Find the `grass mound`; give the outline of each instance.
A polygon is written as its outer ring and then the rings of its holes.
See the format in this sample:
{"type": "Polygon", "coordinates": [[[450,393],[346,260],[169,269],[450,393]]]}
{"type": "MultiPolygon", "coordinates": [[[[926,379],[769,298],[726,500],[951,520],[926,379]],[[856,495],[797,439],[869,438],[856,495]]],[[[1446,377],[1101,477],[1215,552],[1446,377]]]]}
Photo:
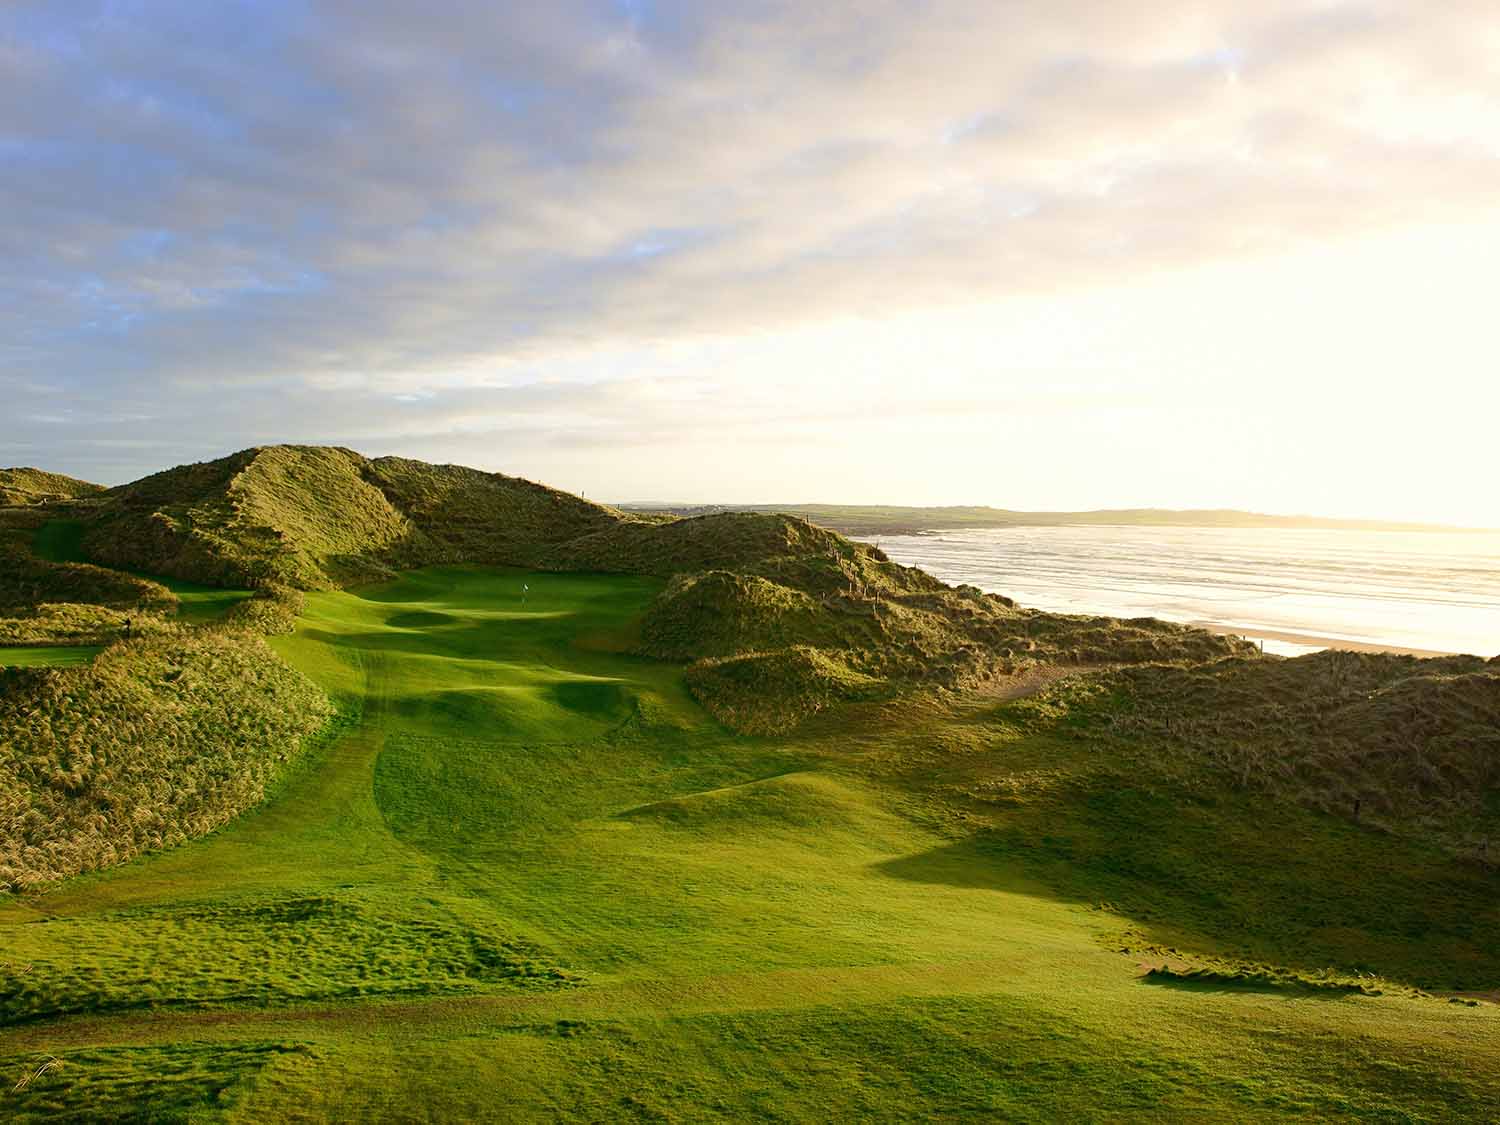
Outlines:
{"type": "Polygon", "coordinates": [[[892,589],[941,589],[942,585],[919,570],[891,565],[877,549],[847,540],[834,532],[788,516],[747,513],[724,513],[667,522],[619,519],[595,532],[561,544],[545,560],[554,569],[654,575],[662,577],[720,569],[754,574],[816,594],[892,589]]]}
{"type": "Polygon", "coordinates": [[[343,449],[286,446],[247,450],[217,461],[174,468],[111,491],[101,499],[99,513],[84,543],[90,557],[103,562],[220,586],[255,586],[270,583],[312,587],[388,573],[376,560],[384,552],[410,535],[411,525],[362,475],[363,457],[343,449]]]}
{"type": "Polygon", "coordinates": [[[477,563],[518,566],[537,566],[552,546],[612,525],[622,519],[619,513],[576,496],[523,479],[454,465],[437,465],[396,457],[384,457],[367,462],[365,476],[418,530],[397,560],[402,565],[426,565],[436,563],[477,563]]]}
{"type": "Polygon", "coordinates": [[[294,630],[297,618],[305,607],[305,598],[301,590],[280,586],[268,586],[256,591],[252,597],[234,602],[224,613],[220,621],[223,628],[234,630],[244,630],[268,636],[288,634],[294,630]]]}
{"type": "Polygon", "coordinates": [[[619,817],[633,821],[651,820],[661,826],[709,834],[729,828],[739,831],[754,831],[794,837],[802,833],[862,833],[867,827],[863,795],[841,780],[815,770],[792,770],[772,776],[652,802],[622,811],[619,817]]]}
{"type": "Polygon", "coordinates": [[[1233,660],[1200,667],[1143,667],[1118,671],[1108,684],[1124,698],[1118,735],[1154,746],[1155,752],[1206,764],[1242,787],[1258,789],[1333,814],[1401,832],[1428,835],[1473,852],[1477,858],[1500,861],[1500,812],[1494,797],[1500,786],[1500,660],[1459,657],[1425,660],[1404,656],[1328,651],[1290,660],[1233,660]],[[1486,841],[1496,836],[1496,855],[1489,856],[1486,841]]]}
{"type": "Polygon", "coordinates": [[[769,734],[792,729],[809,716],[838,702],[877,697],[887,688],[880,680],[858,672],[834,656],[806,646],[796,646],[774,652],[749,654],[718,660],[703,660],[688,668],[687,683],[696,698],[724,725],[744,733],[769,734]]]}
{"type": "Polygon", "coordinates": [[[28,467],[0,468],[0,506],[18,506],[39,504],[94,495],[105,491],[104,487],[63,475],[28,467]]]}
{"type": "Polygon", "coordinates": [[[84,544],[92,559],[219,586],[256,586],[273,583],[311,590],[391,577],[395,569],[445,562],[530,563],[544,547],[622,518],[607,509],[531,482],[475,470],[393,458],[369,459],[345,448],[273,446],[247,450],[216,461],[174,468],[111,491],[98,500],[95,522],[84,544]]]}
{"type": "MultiPolygon", "coordinates": [[[[960,689],[1043,665],[1100,665],[1160,660],[1193,662],[1255,652],[1248,642],[1166,622],[1066,616],[1019,609],[1008,599],[940,585],[924,574],[895,567],[867,548],[830,583],[827,575],[807,575],[829,556],[780,556],[760,565],[780,575],[801,570],[805,588],[785,585],[759,574],[717,570],[674,578],[643,619],[639,652],[661,659],[707,662],[690,673],[697,699],[737,730],[767,730],[760,711],[793,723],[840,698],[865,698],[926,686],[960,689]],[[748,709],[747,685],[724,677],[723,666],[731,657],[751,657],[750,669],[768,652],[805,648],[865,679],[858,695],[829,694],[814,683],[806,699],[788,682],[785,696],[768,695],[758,708],[748,709]],[[753,725],[737,727],[738,715],[753,725]],[[809,709],[808,697],[821,701],[809,709]]],[[[758,681],[759,691],[783,691],[781,678],[766,675],[758,681]]]]}
{"type": "Polygon", "coordinates": [[[675,578],[642,622],[641,653],[665,660],[692,660],[704,657],[722,657],[749,650],[775,648],[798,641],[840,644],[843,640],[834,614],[808,594],[759,577],[720,570],[675,578]]]}
{"type": "Polygon", "coordinates": [[[125,861],[135,855],[211,831],[260,799],[267,783],[332,712],[322,692],[275,657],[263,643],[240,633],[174,631],[115,644],[88,666],[64,669],[29,669],[0,671],[0,886],[17,889],[125,861]]]}

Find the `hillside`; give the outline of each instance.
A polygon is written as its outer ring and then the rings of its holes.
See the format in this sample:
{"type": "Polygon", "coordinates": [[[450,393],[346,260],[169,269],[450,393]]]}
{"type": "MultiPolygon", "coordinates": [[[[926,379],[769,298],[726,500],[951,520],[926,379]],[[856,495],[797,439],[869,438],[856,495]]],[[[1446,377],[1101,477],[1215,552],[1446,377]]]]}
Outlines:
{"type": "Polygon", "coordinates": [[[347,449],[275,445],[247,450],[215,461],[171,469],[111,490],[101,497],[84,547],[93,560],[211,584],[253,586],[274,582],[309,589],[389,578],[397,569],[447,562],[526,564],[546,546],[618,519],[613,513],[575,497],[522,480],[454,466],[437,466],[396,458],[368,459],[347,449]]]}
{"type": "Polygon", "coordinates": [[[1344,530],[1429,531],[1456,529],[1431,524],[1276,515],[1226,509],[1111,509],[1074,512],[1052,511],[1018,511],[982,506],[895,506],[818,504],[760,505],[641,505],[624,505],[628,512],[698,516],[721,512],[777,512],[805,518],[848,535],[871,537],[881,535],[908,535],[939,530],[1052,526],[1161,526],[1184,527],[1285,528],[1344,530]]]}
{"type": "MultiPolygon", "coordinates": [[[[1407,835],[1426,837],[1487,862],[1488,840],[1500,827],[1500,658],[1451,657],[1431,659],[1324,650],[1292,661],[1229,660],[1197,667],[1153,666],[1121,669],[1099,680],[1090,690],[1118,694],[1105,708],[1115,716],[1111,736],[1169,761],[1206,764],[1242,788],[1262,791],[1340,817],[1407,835]]],[[[1098,705],[1082,704],[1085,716],[1098,705]]]]}
{"type": "Polygon", "coordinates": [[[105,491],[104,487],[59,474],[33,468],[18,467],[0,469],[0,507],[46,503],[50,501],[90,496],[105,491]]]}
{"type": "Polygon", "coordinates": [[[766,560],[741,572],[716,570],[674,578],[644,617],[639,651],[660,659],[691,661],[688,684],[708,709],[735,729],[765,733],[791,729],[816,712],[848,699],[879,699],[925,683],[959,691],[1047,666],[1080,667],[1149,662],[1203,662],[1233,655],[1251,658],[1256,647],[1239,639],[1150,619],[1131,620],[1052,614],[1019,608],[1008,599],[966,587],[955,591],[917,570],[888,563],[873,547],[841,541],[848,557],[821,555],[766,560]]]}
{"type": "MultiPolygon", "coordinates": [[[[519,478],[392,457],[370,459],[347,449],[272,445],[158,473],[127,485],[67,501],[73,528],[63,553],[42,546],[63,525],[36,508],[9,508],[13,569],[1,596],[17,607],[0,631],[12,644],[104,642],[123,631],[121,614],[167,612],[173,595],[143,579],[78,560],[229,587],[325,589],[381,580],[413,567],[460,563],[653,576],[670,580],[641,620],[632,648],[644,656],[690,665],[687,681],[702,705],[735,729],[765,733],[787,730],[844,701],[882,699],[927,686],[959,691],[1044,668],[1082,668],[1153,664],[1198,665],[1255,654],[1248,643],[1154,620],[1128,620],[1040,613],[967,587],[955,589],[801,516],[741,511],[683,517],[638,518],[519,478]],[[24,549],[28,532],[36,541],[41,560],[24,549]]],[[[954,519],[1163,520],[1183,513],[1009,513],[991,509],[945,509],[954,519]]],[[[930,515],[933,509],[835,509],[880,521],[930,515]]],[[[1186,513],[1194,519],[1229,522],[1258,518],[1236,513],[1186,513]]]]}

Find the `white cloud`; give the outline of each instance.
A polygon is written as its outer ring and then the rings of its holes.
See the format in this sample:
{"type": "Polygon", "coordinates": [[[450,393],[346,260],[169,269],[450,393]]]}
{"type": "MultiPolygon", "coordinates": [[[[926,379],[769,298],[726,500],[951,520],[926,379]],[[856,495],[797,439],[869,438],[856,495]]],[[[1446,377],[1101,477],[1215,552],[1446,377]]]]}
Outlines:
{"type": "MultiPolygon", "coordinates": [[[[395,2],[233,6],[146,3],[127,21],[106,4],[13,4],[0,16],[0,382],[43,414],[59,413],[29,385],[53,384],[97,421],[44,443],[0,420],[0,443],[123,476],[188,456],[175,425],[191,418],[203,454],[282,437],[493,454],[474,434],[502,433],[508,470],[569,473],[585,446],[602,451],[573,483],[596,494],[617,480],[641,494],[673,492],[681,459],[713,454],[698,488],[783,493],[822,474],[824,497],[940,499],[1000,466],[952,444],[999,432],[1037,458],[1083,431],[1102,444],[1110,486],[1139,502],[1183,502],[1143,428],[1210,429],[1244,417],[1245,386],[1295,387],[1312,406],[1284,421],[1276,452],[1314,472],[1283,435],[1315,428],[1334,443],[1362,384],[1385,385],[1425,363],[1418,415],[1464,429],[1475,390],[1476,324],[1443,311],[1465,305],[1474,240],[1500,194],[1500,12],[1490,3],[1056,0],[1052,3],[664,3],[636,12],[588,3],[475,3],[432,14],[395,2]],[[1291,305],[1280,297],[1321,253],[1326,283],[1365,295],[1291,305]],[[150,415],[161,446],[106,445],[112,421],[150,415]],[[878,457],[904,429],[915,459],[898,474],[844,469],[878,457]],[[1364,271],[1406,263],[1437,273],[1371,293],[1364,271]],[[1381,240],[1409,229],[1419,250],[1381,240]]],[[[1203,503],[1290,504],[1290,484],[1257,494],[1237,446],[1196,442],[1203,503]]],[[[1106,503],[1097,464],[1064,488],[1006,476],[1005,493],[966,495],[1015,504],[1106,503]]],[[[1342,509],[1421,501],[1384,488],[1327,493],[1342,509]]],[[[1361,406],[1366,432],[1386,434],[1397,419],[1361,406]]]]}

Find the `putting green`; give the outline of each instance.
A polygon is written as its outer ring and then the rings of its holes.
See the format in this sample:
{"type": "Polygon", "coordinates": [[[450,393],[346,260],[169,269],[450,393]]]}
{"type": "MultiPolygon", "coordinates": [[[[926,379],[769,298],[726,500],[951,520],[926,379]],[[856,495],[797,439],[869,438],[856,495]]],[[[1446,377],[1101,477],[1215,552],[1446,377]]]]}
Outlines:
{"type": "Polygon", "coordinates": [[[685,693],[679,669],[620,655],[658,583],[639,579],[441,567],[367,591],[312,594],[297,633],[273,644],[339,702],[345,726],[300,761],[265,805],[209,838],[0,907],[2,1105],[8,1112],[165,1120],[629,1118],[893,1119],[969,1115],[1251,1119],[1289,1114],[1407,1119],[1486,1116],[1500,1090],[1500,1010],[1393,996],[1315,999],[1283,993],[1153,986],[1108,941],[1119,917],[1058,899],[914,819],[909,801],[864,769],[869,743],[736,738],[713,726],[685,693]]]}

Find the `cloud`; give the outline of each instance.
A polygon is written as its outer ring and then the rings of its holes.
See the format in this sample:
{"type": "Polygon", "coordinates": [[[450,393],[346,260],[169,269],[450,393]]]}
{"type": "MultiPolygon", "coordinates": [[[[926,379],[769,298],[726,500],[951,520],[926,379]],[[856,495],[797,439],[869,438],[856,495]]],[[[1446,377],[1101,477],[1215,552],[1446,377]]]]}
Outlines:
{"type": "MultiPolygon", "coordinates": [[[[29,402],[36,382],[66,388],[0,424],[6,446],[103,449],[111,422],[128,416],[181,419],[189,401],[206,451],[281,436],[435,435],[464,425],[465,409],[518,418],[575,442],[652,429],[637,416],[664,348],[1001,300],[1073,292],[1405,226],[1454,222],[1485,213],[1500,194],[1500,87],[1493,70],[1500,14],[1492,3],[1175,0],[1059,0],[1044,4],[846,2],[450,3],[439,13],[391,1],[220,3],[20,2],[0,10],[0,381],[29,402]],[[40,417],[94,419],[71,437],[36,439],[40,417]],[[538,390],[573,366],[581,372],[566,389],[538,390]],[[449,383],[433,400],[396,399],[449,383]]],[[[744,369],[719,397],[744,405],[769,376],[744,369]]],[[[911,407],[887,387],[869,401],[893,417],[911,407]]],[[[151,466],[111,452],[118,473],[151,466]]]]}

